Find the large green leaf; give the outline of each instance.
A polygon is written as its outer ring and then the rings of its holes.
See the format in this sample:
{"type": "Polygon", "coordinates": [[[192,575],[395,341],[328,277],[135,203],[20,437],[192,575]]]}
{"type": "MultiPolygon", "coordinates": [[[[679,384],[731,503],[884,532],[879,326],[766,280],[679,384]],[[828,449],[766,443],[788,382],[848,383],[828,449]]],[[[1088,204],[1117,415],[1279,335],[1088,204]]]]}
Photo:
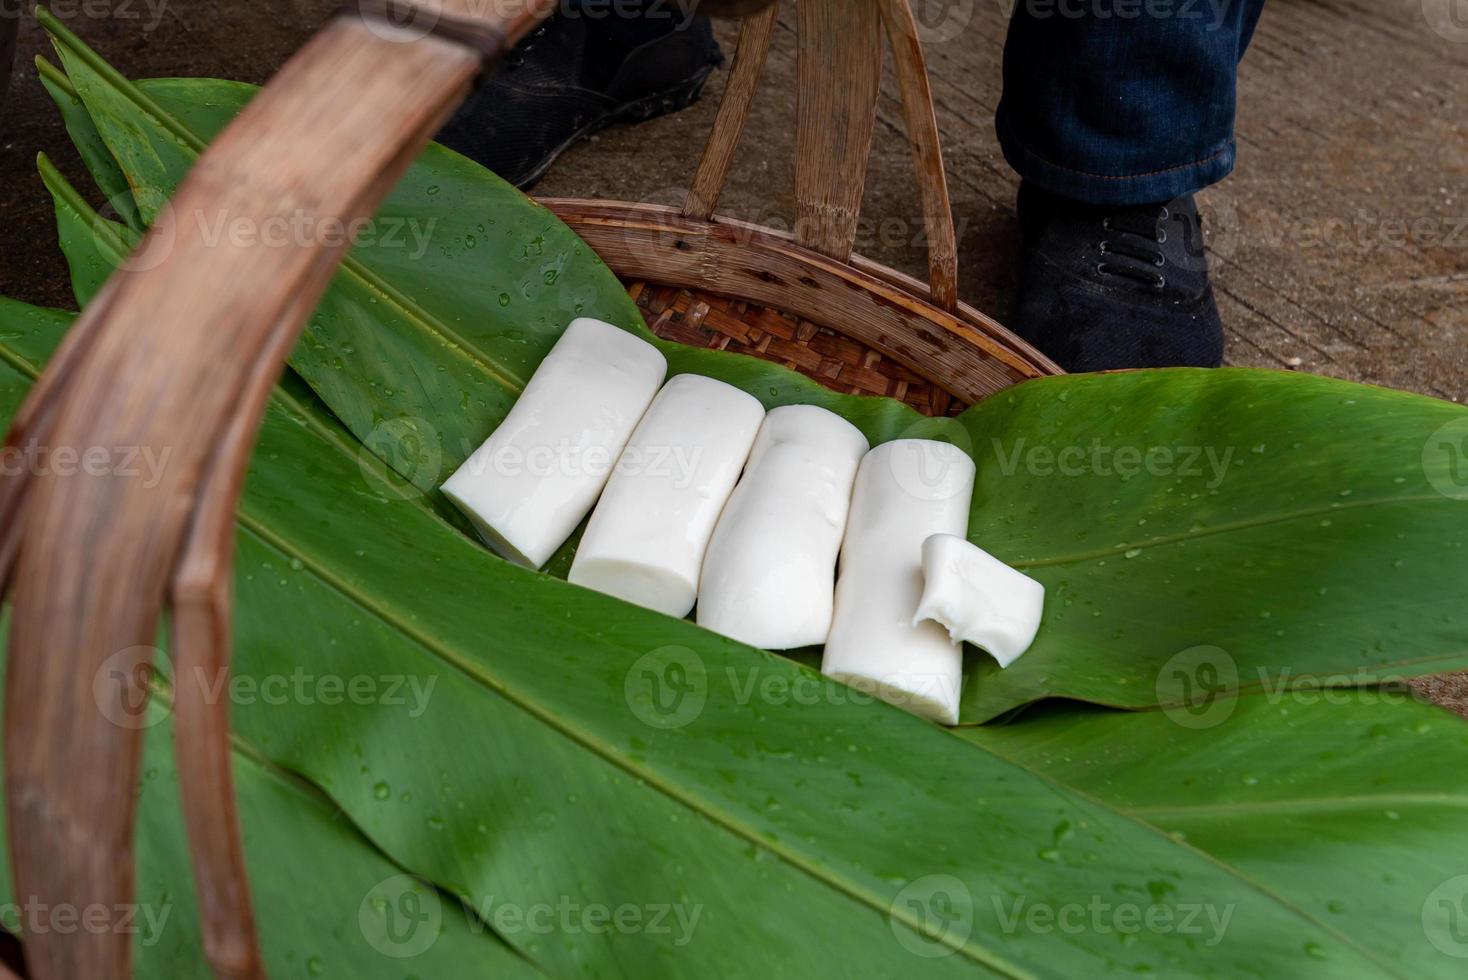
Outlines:
{"type": "MultiPolygon", "coordinates": [[[[424,976],[501,978],[540,975],[451,898],[412,878],[359,835],[322,793],[271,765],[242,742],[234,755],[234,772],[256,915],[270,976],[387,976],[411,954],[413,968],[424,976]],[[416,911],[422,918],[394,922],[390,932],[387,917],[416,911]]],[[[210,977],[199,943],[197,912],[173,760],[173,734],[165,691],[143,718],[121,720],[146,726],[144,775],[138,799],[137,910],[119,926],[137,930],[133,940],[136,969],[141,977],[210,977]]],[[[29,387],[38,363],[59,339],[72,316],[0,299],[0,423],[7,424],[29,387]]],[[[0,903],[6,928],[65,927],[57,912],[19,901],[11,884],[7,849],[0,849],[0,903]]]]}
{"type": "MultiPolygon", "coordinates": [[[[554,973],[684,977],[700,969],[887,976],[917,969],[1049,977],[1147,969],[1168,976],[1451,976],[1456,963],[1424,939],[1447,936],[1447,907],[1414,915],[1446,879],[1441,860],[1402,861],[1403,838],[1423,855],[1451,854],[1462,792],[1467,730],[1454,716],[1410,704],[1375,704],[1356,690],[1344,710],[1287,700],[1285,713],[1256,697],[1196,732],[1184,713],[1045,715],[959,739],[887,707],[851,704],[845,690],[778,659],[494,559],[435,521],[394,477],[352,458],[346,434],[277,400],[265,422],[241,514],[236,667],[263,692],[272,678],[304,678],[306,697],[238,699],[232,708],[241,736],[266,756],[317,781],[388,854],[487,911],[571,908],[546,934],[511,928],[505,937],[554,973]],[[584,909],[681,907],[692,934],[589,936],[584,909]],[[313,697],[322,678],[402,681],[401,696],[327,705],[313,697]],[[694,710],[659,717],[639,682],[683,665],[694,710]],[[938,939],[920,940],[906,926],[925,922],[938,939]],[[842,936],[837,949],[809,937],[842,936]]],[[[6,361],[24,365],[41,355],[23,330],[3,329],[6,361]]],[[[274,814],[281,834],[297,816],[274,814]]]]}
{"type": "MultiPolygon", "coordinates": [[[[947,972],[1068,975],[1148,969],[1171,975],[1445,975],[1444,953],[1401,912],[1358,929],[1291,880],[1318,872],[1322,853],[1244,846],[1267,836],[1272,815],[1242,816],[1246,830],[1206,845],[1174,837],[1041,754],[961,740],[834,685],[787,661],[497,561],[455,533],[315,406],[296,399],[271,406],[242,510],[239,639],[241,676],[397,676],[435,685],[416,717],[398,705],[247,704],[234,710],[239,730],[269,757],[318,783],[395,860],[477,903],[652,902],[701,910],[700,926],[681,947],[666,936],[508,933],[506,938],[553,972],[685,974],[738,962],[742,972],[891,974],[925,966],[947,972]],[[1145,896],[1165,908],[1232,910],[1221,942],[1176,930],[1016,930],[1012,902],[1056,910],[1091,896],[1145,896]],[[840,935],[841,946],[821,949],[809,937],[840,935]]],[[[1315,380],[1288,395],[1287,410],[1341,429],[1392,414],[1367,434],[1363,468],[1344,463],[1339,432],[1298,439],[1290,457],[1246,461],[1253,479],[1191,489],[1187,473],[1144,474],[1131,492],[1096,497],[1108,474],[1072,491],[1030,459],[1005,474],[1017,438],[1061,448],[1095,437],[1112,447],[1162,435],[1168,447],[1227,446],[1218,433],[1277,432],[1281,397],[1255,399],[1271,380],[1257,373],[1178,373],[1037,383],[1003,394],[954,423],[921,424],[966,444],[982,463],[973,536],[1048,581],[1054,608],[1104,599],[1102,616],[1052,618],[1027,659],[1049,657],[1054,680],[984,678],[1000,694],[968,715],[981,718],[1082,680],[1097,700],[1143,704],[1182,701],[1194,682],[1265,667],[1271,693],[1287,692],[1305,673],[1459,662],[1448,631],[1403,618],[1403,631],[1424,655],[1334,653],[1333,617],[1351,607],[1293,593],[1258,565],[1257,526],[1287,527],[1306,510],[1368,512],[1352,543],[1364,555],[1400,560],[1414,596],[1392,586],[1365,617],[1369,625],[1459,596],[1461,513],[1422,492],[1450,484],[1447,462],[1427,454],[1438,426],[1459,423],[1462,411],[1430,401],[1315,380]],[[1139,635],[1142,595],[1155,607],[1198,587],[1219,590],[1226,605],[1191,648],[1231,623],[1227,603],[1268,602],[1268,629],[1327,623],[1303,650],[1255,649],[1261,626],[1225,634],[1229,649],[1172,655],[1186,632],[1139,635]],[[1379,447],[1381,432],[1417,451],[1416,475],[1397,471],[1361,505],[1323,503],[1319,474],[1401,464],[1379,447]],[[1119,566],[1185,548],[1196,572],[1172,562],[1136,580],[1117,612],[1103,585],[1119,566]],[[1421,558],[1399,506],[1450,546],[1420,569],[1385,548],[1421,558]],[[1066,591],[1075,569],[1097,574],[1082,595],[1066,591]],[[1119,628],[1128,642],[1119,653],[1094,639],[1119,628]],[[1125,668],[1135,660],[1156,680],[1147,692],[1125,668]],[[1269,493],[1301,493],[1302,507],[1284,508],[1269,493]]],[[[1224,777],[1287,778],[1288,756],[1235,721],[1212,732],[1224,777]]],[[[160,104],[109,81],[81,97],[121,99],[94,117],[105,138],[147,149],[160,104]]],[[[1111,715],[1110,742],[1172,749],[1152,726],[1170,715],[1111,715]]],[[[698,353],[705,374],[739,370],[746,384],[787,374],[747,360],[698,353]]],[[[1398,811],[1424,846],[1453,847],[1441,823],[1425,811],[1398,811]]],[[[893,402],[841,399],[873,412],[886,436],[913,423],[893,402]]],[[[1336,830],[1343,847],[1391,852],[1364,822],[1336,830]]],[[[1304,721],[1319,742],[1341,726],[1339,717],[1313,710],[1304,721]]],[[[1437,885],[1409,866],[1402,892],[1431,900],[1437,885]]],[[[213,82],[170,82],[192,106],[213,82]]],[[[1446,766],[1459,766],[1462,745],[1444,742],[1446,766]]],[[[1139,749],[1138,770],[1166,762],[1139,749]]],[[[335,407],[345,396],[318,385],[335,407]]]]}
{"type": "MultiPolygon", "coordinates": [[[[349,450],[345,435],[276,401],[267,414],[241,508],[236,629],[238,675],[267,692],[273,679],[303,678],[293,696],[243,698],[231,705],[238,732],[268,759],[315,781],[393,859],[480,907],[493,923],[498,909],[618,908],[683,911],[660,932],[600,933],[576,919],[545,934],[507,927],[504,938],[551,973],[685,976],[738,964],[749,974],[893,976],[921,966],[934,972],[1058,976],[1149,967],[1170,976],[1394,976],[1366,939],[1345,934],[1214,859],[1055,779],[884,705],[854,703],[850,691],[790,662],[496,559],[439,521],[398,478],[349,450]],[[1178,930],[1145,933],[1124,944],[1100,929],[1063,937],[1014,927],[990,895],[1058,908],[1080,895],[1152,895],[1169,908],[1230,910],[1225,942],[1178,930]],[[364,680],[375,696],[323,705],[319,679],[364,680]],[[685,701],[665,701],[658,686],[682,676],[685,701]]],[[[22,337],[4,342],[17,360],[34,357],[22,337]]]]}

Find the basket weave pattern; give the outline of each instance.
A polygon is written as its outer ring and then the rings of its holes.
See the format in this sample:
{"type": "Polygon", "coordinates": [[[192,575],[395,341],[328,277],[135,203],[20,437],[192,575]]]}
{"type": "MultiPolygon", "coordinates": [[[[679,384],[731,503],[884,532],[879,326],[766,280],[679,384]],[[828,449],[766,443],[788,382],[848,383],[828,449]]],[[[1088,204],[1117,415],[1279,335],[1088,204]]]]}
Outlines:
{"type": "Polygon", "coordinates": [[[928,416],[952,416],[967,406],[953,395],[880,353],[827,327],[763,306],[678,287],[637,282],[629,285],[629,295],[637,302],[650,329],[662,338],[694,346],[748,354],[792,368],[831,389],[854,394],[884,396],[900,400],[928,416]]]}

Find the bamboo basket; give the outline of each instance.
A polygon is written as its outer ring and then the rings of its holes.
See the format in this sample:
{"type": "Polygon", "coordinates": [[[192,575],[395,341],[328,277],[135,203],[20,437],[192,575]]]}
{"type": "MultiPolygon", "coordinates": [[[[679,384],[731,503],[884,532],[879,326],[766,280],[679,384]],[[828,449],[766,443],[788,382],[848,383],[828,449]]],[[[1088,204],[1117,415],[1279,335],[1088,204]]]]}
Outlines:
{"type": "MultiPolygon", "coordinates": [[[[175,236],[169,259],[152,269],[113,277],[80,317],[17,415],[7,438],[13,453],[42,444],[168,446],[173,456],[160,482],[59,479],[26,465],[0,483],[0,565],[13,602],[5,723],[5,777],[15,891],[50,904],[128,903],[133,898],[134,813],[143,731],[121,732],[94,709],[91,678],[121,648],[150,649],[166,605],[175,670],[225,671],[230,657],[234,515],[257,426],[287,353],[344,253],[317,243],[265,249],[207,242],[193,225],[151,231],[175,236]]],[[[1044,356],[956,297],[956,245],[931,97],[913,16],[906,0],[799,0],[796,223],[791,235],[713,216],[757,84],[777,13],[771,6],[745,19],[714,129],[682,208],[568,199],[545,201],[622,277],[659,335],[780,361],[838,390],[895,396],[930,414],[949,414],[1013,383],[1060,371],[1044,356]],[[931,243],[928,285],[851,254],[874,120],[884,32],[891,43],[931,243]]],[[[297,210],[346,222],[369,215],[462,98],[480,72],[554,10],[555,0],[360,0],[303,46],[199,160],[174,198],[177,214],[205,208],[257,223],[297,210]]],[[[204,704],[197,685],[180,685],[174,708],[177,762],[206,955],[220,978],[262,977],[228,759],[228,704],[204,704]]],[[[32,977],[97,980],[130,975],[129,935],[86,931],[27,935],[24,948],[32,977]]],[[[117,696],[146,697],[145,676],[117,696]]]]}

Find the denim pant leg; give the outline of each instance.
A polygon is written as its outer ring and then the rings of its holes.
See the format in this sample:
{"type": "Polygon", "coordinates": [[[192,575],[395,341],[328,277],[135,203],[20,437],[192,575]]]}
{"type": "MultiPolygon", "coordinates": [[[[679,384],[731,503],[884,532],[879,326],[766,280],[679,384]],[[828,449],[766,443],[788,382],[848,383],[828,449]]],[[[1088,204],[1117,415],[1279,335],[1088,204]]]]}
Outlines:
{"type": "Polygon", "coordinates": [[[1236,68],[1256,25],[1264,0],[1016,0],[1004,53],[1004,91],[995,121],[1004,157],[1023,178],[1055,194],[1095,204],[1130,204],[1169,200],[1223,179],[1233,168],[1236,68]]]}

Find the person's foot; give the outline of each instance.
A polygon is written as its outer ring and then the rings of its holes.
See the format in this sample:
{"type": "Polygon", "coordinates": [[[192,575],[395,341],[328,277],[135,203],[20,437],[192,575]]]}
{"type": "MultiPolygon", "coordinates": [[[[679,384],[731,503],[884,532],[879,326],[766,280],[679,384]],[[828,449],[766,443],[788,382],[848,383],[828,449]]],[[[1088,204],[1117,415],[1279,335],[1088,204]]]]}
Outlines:
{"type": "Polygon", "coordinates": [[[1223,359],[1222,327],[1209,279],[1200,220],[1192,194],[1166,203],[1125,206],[1094,206],[1062,198],[1022,182],[1018,202],[1022,250],[1018,297],[1013,325],[1016,332],[1072,372],[1145,367],[1184,366],[1217,367],[1223,359]]]}
{"type": "Polygon", "coordinates": [[[724,60],[706,18],[677,15],[678,5],[668,5],[663,15],[590,17],[586,14],[560,14],[547,21],[508,55],[496,72],[479,87],[438,136],[438,141],[479,162],[522,189],[537,181],[560,153],[576,142],[619,120],[641,121],[681,109],[696,100],[709,73],[724,60]]]}

